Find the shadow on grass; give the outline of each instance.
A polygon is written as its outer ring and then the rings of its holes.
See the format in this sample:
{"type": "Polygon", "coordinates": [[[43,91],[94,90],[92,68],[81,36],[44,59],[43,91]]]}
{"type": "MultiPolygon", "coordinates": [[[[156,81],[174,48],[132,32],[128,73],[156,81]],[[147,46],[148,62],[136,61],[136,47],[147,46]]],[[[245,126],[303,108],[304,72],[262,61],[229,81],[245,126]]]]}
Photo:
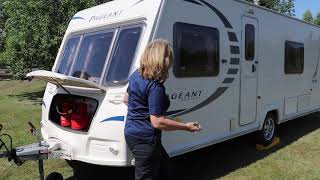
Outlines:
{"type": "MultiPolygon", "coordinates": [[[[177,179],[190,180],[210,180],[219,178],[239,169],[248,166],[253,163],[264,158],[273,153],[291,144],[300,138],[320,128],[320,113],[316,113],[311,115],[288,122],[283,124],[278,127],[278,134],[281,139],[281,144],[268,151],[258,151],[255,149],[254,138],[254,134],[250,134],[237,138],[221,143],[173,158],[171,161],[171,169],[172,179],[179,180],[177,179]]],[[[112,168],[87,166],[85,170],[82,169],[80,173],[76,172],[74,177],[67,178],[70,180],[73,179],[86,179],[90,178],[112,180],[133,180],[134,174],[134,168],[112,168]],[[73,178],[78,176],[82,178],[73,178]]]]}
{"type": "Polygon", "coordinates": [[[40,91],[33,92],[20,94],[16,95],[7,95],[12,98],[16,98],[20,101],[26,101],[26,100],[30,101],[35,105],[40,105],[38,104],[42,103],[42,99],[44,94],[44,90],[40,90],[40,91]]]}

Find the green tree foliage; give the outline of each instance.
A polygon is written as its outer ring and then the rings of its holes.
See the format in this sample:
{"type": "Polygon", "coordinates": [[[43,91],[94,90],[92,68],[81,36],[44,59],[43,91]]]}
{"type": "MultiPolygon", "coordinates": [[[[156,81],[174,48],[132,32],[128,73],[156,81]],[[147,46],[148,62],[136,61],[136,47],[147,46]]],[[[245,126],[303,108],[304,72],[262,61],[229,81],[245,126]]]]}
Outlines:
{"type": "Polygon", "coordinates": [[[83,9],[102,3],[107,2],[107,0],[101,1],[103,0],[0,0],[0,27],[5,33],[1,33],[0,43],[2,51],[0,49],[0,61],[4,62],[9,65],[14,73],[18,76],[24,76],[26,70],[29,70],[34,67],[38,67],[42,69],[49,69],[53,63],[68,24],[75,13],[83,9]]]}
{"type": "MultiPolygon", "coordinates": [[[[4,51],[5,47],[4,49],[5,39],[5,25],[6,21],[8,18],[8,17],[4,9],[2,2],[2,0],[0,0],[0,54],[4,51]]],[[[1,57],[0,59],[0,67],[4,66],[4,62],[1,61],[1,57]]]]}
{"type": "MultiPolygon", "coordinates": [[[[260,3],[260,5],[268,8],[279,12],[290,16],[294,16],[295,15],[294,4],[294,0],[261,0],[260,3]]],[[[255,0],[248,0],[246,1],[252,2],[255,0]]]]}
{"type": "Polygon", "coordinates": [[[315,18],[314,21],[315,24],[320,26],[320,11],[315,18]]]}
{"type": "Polygon", "coordinates": [[[307,22],[312,23],[314,22],[314,19],[311,11],[309,10],[307,10],[303,15],[303,20],[307,22]]]}

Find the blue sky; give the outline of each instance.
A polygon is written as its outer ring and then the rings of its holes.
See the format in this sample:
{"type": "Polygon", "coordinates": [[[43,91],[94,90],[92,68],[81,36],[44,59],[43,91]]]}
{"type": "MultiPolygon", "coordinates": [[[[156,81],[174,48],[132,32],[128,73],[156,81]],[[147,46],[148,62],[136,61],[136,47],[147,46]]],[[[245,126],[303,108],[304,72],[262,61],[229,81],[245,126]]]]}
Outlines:
{"type": "Polygon", "coordinates": [[[295,0],[295,7],[296,13],[295,13],[298,18],[300,18],[302,17],[304,12],[309,9],[311,10],[314,16],[319,12],[320,12],[320,0],[295,0]]]}

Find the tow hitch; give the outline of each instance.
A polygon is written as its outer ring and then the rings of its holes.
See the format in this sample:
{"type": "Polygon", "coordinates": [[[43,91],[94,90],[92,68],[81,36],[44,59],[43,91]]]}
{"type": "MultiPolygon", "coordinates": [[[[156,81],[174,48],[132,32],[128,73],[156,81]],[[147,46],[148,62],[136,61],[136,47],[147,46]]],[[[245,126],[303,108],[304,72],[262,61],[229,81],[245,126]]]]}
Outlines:
{"type": "Polygon", "coordinates": [[[12,148],[12,139],[10,135],[1,133],[3,127],[4,126],[0,124],[0,154],[0,158],[7,158],[9,162],[14,162],[17,166],[21,166],[24,162],[29,161],[33,161],[37,160],[39,169],[40,179],[44,180],[44,174],[43,161],[49,159],[58,159],[63,156],[63,152],[58,150],[52,151],[50,149],[49,151],[50,147],[49,143],[39,140],[41,139],[40,135],[35,127],[29,122],[28,124],[29,124],[31,128],[30,130],[32,134],[37,136],[37,137],[39,141],[40,142],[32,144],[16,148],[12,148]],[[10,142],[9,146],[6,144],[4,140],[6,137],[10,142]],[[5,150],[1,151],[3,149],[5,150]]]}

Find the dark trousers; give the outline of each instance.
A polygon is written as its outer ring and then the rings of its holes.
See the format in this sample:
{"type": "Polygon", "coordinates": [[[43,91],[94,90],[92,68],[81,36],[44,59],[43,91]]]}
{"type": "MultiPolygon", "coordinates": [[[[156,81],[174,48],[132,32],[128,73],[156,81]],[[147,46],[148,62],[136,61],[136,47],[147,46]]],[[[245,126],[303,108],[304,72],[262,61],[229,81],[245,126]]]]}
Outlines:
{"type": "Polygon", "coordinates": [[[145,142],[140,139],[130,136],[126,136],[126,141],[129,147],[132,152],[135,159],[135,180],[169,180],[168,171],[169,161],[169,157],[162,145],[161,140],[155,140],[151,143],[147,141],[145,142]]]}

